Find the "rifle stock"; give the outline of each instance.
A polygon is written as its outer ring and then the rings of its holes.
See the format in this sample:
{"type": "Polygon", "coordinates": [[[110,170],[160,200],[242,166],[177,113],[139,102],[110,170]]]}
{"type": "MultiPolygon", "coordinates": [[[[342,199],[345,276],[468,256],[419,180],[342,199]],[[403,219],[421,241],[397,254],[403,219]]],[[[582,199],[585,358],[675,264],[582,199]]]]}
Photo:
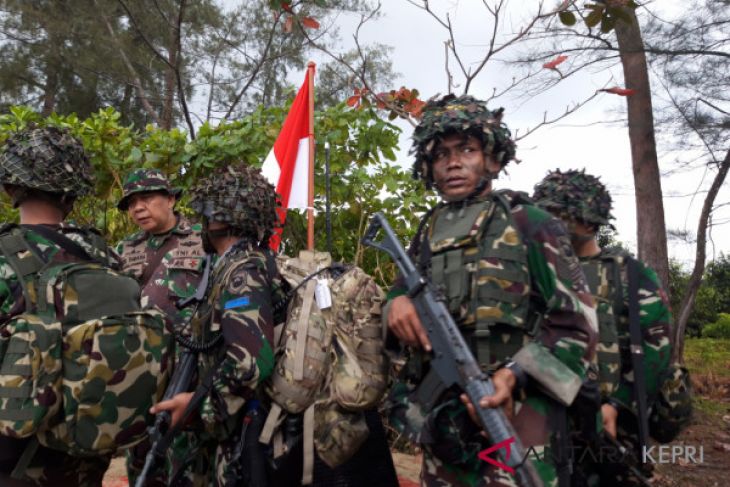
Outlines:
{"type": "Polygon", "coordinates": [[[494,395],[495,390],[492,382],[479,366],[447,308],[432,286],[419,272],[403,248],[386,219],[381,213],[375,213],[362,241],[364,245],[386,252],[397,265],[405,282],[408,297],[412,300],[423,326],[427,333],[433,349],[431,366],[447,388],[455,384],[463,389],[474,406],[480,422],[494,444],[513,440],[509,455],[505,455],[504,450],[499,450],[500,460],[506,465],[514,469],[517,482],[524,487],[538,487],[543,485],[520,440],[501,408],[481,408],[478,403],[482,397],[494,395]],[[379,242],[374,239],[382,229],[385,236],[383,240],[379,242]]]}

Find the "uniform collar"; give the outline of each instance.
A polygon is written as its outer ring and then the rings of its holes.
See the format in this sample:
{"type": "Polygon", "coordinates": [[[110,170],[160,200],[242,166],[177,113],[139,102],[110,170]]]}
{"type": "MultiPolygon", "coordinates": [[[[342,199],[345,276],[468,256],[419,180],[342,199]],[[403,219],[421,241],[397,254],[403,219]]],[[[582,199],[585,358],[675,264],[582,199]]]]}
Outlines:
{"type": "Polygon", "coordinates": [[[188,220],[177,212],[175,212],[176,220],[175,226],[170,230],[162,234],[154,234],[144,233],[147,240],[148,246],[155,249],[160,248],[171,235],[187,236],[192,232],[192,228],[188,220]]]}

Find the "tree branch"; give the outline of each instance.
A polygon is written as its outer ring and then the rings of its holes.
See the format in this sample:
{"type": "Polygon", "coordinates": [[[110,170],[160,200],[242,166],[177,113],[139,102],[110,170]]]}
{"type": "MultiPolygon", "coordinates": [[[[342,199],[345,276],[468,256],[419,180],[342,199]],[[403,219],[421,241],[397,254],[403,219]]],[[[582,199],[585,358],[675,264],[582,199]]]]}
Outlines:
{"type": "Polygon", "coordinates": [[[233,102],[229,107],[223,118],[225,121],[230,117],[233,111],[249,88],[252,84],[255,78],[266,61],[269,60],[268,54],[272,46],[276,28],[282,14],[279,11],[274,17],[264,49],[245,85],[239,91],[236,95],[233,102]]]}
{"type": "Polygon", "coordinates": [[[145,111],[159,127],[160,123],[159,116],[150,103],[140,77],[133,65],[127,56],[108,18],[99,4],[98,0],[93,0],[101,17],[104,22],[112,40],[116,46],[124,64],[132,77],[135,88],[139,96],[142,105],[145,111]]]}

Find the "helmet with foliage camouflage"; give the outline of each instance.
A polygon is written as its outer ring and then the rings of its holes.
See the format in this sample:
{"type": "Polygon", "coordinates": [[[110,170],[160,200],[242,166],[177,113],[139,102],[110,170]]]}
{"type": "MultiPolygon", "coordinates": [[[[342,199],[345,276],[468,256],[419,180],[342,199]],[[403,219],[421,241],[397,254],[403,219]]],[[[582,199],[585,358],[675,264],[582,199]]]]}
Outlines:
{"type": "Polygon", "coordinates": [[[507,126],[501,122],[503,114],[503,108],[493,111],[489,110],[484,102],[467,95],[457,96],[450,94],[438,99],[430,99],[424,107],[422,118],[413,135],[413,143],[410,153],[416,157],[413,168],[413,177],[422,179],[428,188],[432,188],[433,178],[431,172],[432,152],[439,137],[453,133],[465,133],[481,140],[484,153],[493,157],[503,167],[516,157],[516,145],[507,126]]]}
{"type": "Polygon", "coordinates": [[[0,157],[0,183],[13,185],[25,188],[75,197],[83,196],[91,191],[93,182],[92,169],[82,143],[70,134],[68,130],[55,127],[38,128],[34,126],[26,130],[14,134],[6,141],[4,149],[0,157]]]}
{"type": "Polygon", "coordinates": [[[125,180],[123,187],[123,196],[117,204],[117,208],[123,211],[127,210],[129,202],[129,198],[134,194],[143,192],[158,191],[162,191],[179,199],[182,192],[182,188],[173,188],[163,173],[157,169],[137,169],[130,173],[125,180]]]}
{"type": "Polygon", "coordinates": [[[582,170],[569,170],[564,173],[558,169],[552,171],[539,183],[535,187],[533,198],[539,206],[566,219],[597,225],[611,225],[609,220],[614,219],[611,214],[612,200],[606,188],[597,177],[587,174],[582,170]]]}
{"type": "Polygon", "coordinates": [[[266,243],[280,223],[277,211],[280,205],[274,188],[261,174],[260,170],[249,166],[244,163],[239,163],[216,168],[209,177],[199,179],[189,191],[191,195],[190,206],[195,212],[211,221],[226,223],[235,229],[234,235],[253,238],[260,244],[266,243]]]}

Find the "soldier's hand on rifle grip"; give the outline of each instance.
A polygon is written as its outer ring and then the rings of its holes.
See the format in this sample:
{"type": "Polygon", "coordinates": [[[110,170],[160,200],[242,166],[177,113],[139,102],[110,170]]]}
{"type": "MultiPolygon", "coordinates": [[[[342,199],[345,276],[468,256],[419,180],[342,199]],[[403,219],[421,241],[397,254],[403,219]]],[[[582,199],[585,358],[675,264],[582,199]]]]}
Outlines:
{"type": "MultiPolygon", "coordinates": [[[[507,368],[500,368],[492,377],[492,381],[496,393],[492,396],[485,396],[481,398],[479,406],[483,408],[492,407],[490,408],[502,407],[508,419],[512,421],[514,404],[512,395],[516,382],[516,378],[513,372],[507,368]]],[[[471,418],[476,424],[480,424],[477,416],[475,407],[470,401],[466,394],[461,394],[460,399],[464,403],[471,418]]]]}
{"type": "Polygon", "coordinates": [[[409,297],[405,296],[398,296],[392,300],[387,319],[389,328],[394,335],[401,341],[407,345],[417,347],[421,347],[427,351],[431,351],[431,345],[427,334],[422,325],[415,307],[409,297]]]}
{"type": "Polygon", "coordinates": [[[183,393],[178,393],[169,400],[163,401],[150,408],[150,413],[156,414],[162,411],[171,411],[171,427],[176,425],[180,420],[186,409],[193,395],[193,392],[185,392],[183,393]]]}
{"type": "Polygon", "coordinates": [[[612,405],[608,403],[604,403],[601,407],[601,411],[603,427],[606,432],[611,435],[612,438],[616,439],[617,435],[617,422],[618,410],[612,405]]]}

